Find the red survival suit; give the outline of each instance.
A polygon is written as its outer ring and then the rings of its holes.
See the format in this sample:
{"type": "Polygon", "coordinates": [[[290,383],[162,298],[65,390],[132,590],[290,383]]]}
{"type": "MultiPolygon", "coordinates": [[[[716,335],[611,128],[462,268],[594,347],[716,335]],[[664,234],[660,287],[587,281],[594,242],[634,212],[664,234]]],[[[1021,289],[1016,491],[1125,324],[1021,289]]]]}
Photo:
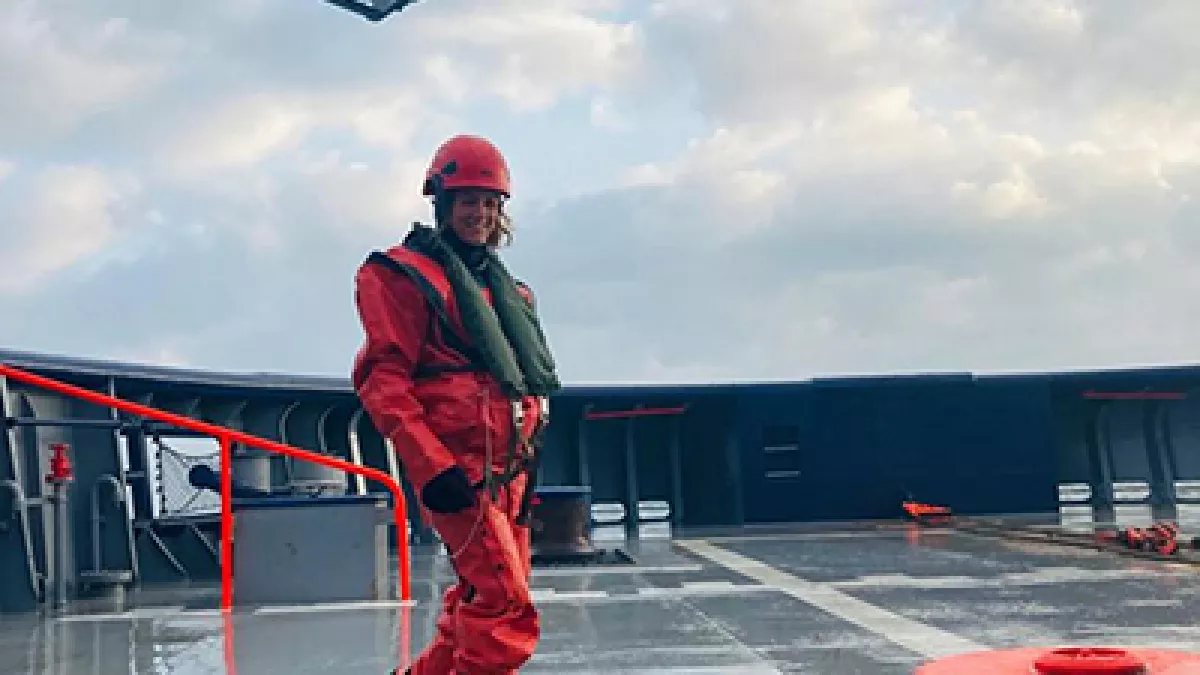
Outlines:
{"type": "MultiPolygon", "coordinates": [[[[408,478],[418,495],[437,474],[456,465],[465,470],[472,485],[483,482],[486,456],[491,456],[493,472],[505,472],[517,411],[490,374],[472,364],[460,349],[468,342],[450,286],[438,263],[401,244],[358,270],[356,300],[366,340],[356,359],[352,377],[358,396],[380,433],[391,440],[408,478]],[[442,322],[430,299],[431,291],[441,302],[448,321],[442,322]]],[[[515,523],[529,476],[522,473],[501,488],[496,499],[480,488],[477,505],[455,514],[437,514],[422,505],[422,512],[444,541],[460,582],[446,590],[434,640],[410,667],[412,675],[464,673],[480,675],[513,673],[533,656],[540,634],[540,619],[529,593],[530,537],[528,528],[515,523]]],[[[527,439],[541,419],[544,400],[528,396],[520,402],[520,435],[527,439]]],[[[528,289],[521,285],[522,295],[532,303],[528,289]]],[[[485,298],[491,303],[491,294],[484,288],[485,298]]]]}

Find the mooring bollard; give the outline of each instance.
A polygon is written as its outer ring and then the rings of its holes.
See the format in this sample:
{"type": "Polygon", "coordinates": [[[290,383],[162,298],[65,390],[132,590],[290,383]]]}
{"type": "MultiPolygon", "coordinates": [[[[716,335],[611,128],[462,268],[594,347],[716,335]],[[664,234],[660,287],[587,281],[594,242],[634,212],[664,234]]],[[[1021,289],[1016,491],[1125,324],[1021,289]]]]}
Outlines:
{"type": "Polygon", "coordinates": [[[532,511],[531,536],[532,556],[536,564],[577,560],[583,561],[596,557],[598,553],[593,544],[591,526],[591,486],[542,486],[535,489],[536,496],[532,511]]]}

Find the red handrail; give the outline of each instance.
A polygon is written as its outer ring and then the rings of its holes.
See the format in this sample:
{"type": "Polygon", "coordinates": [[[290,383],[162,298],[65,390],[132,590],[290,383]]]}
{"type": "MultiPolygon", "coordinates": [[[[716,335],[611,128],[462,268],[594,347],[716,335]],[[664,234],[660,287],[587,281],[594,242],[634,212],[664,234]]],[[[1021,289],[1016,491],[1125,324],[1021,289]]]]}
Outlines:
{"type": "Polygon", "coordinates": [[[222,610],[228,613],[232,606],[232,519],[231,496],[232,491],[231,448],[234,442],[312,462],[375,480],[387,487],[394,495],[399,560],[400,600],[411,601],[411,587],[409,553],[407,538],[407,513],[404,493],[398,483],[384,472],[230,429],[110,396],[31,373],[0,363],[0,375],[14,380],[130,413],[174,425],[217,438],[220,444],[221,491],[221,538],[222,610]]]}

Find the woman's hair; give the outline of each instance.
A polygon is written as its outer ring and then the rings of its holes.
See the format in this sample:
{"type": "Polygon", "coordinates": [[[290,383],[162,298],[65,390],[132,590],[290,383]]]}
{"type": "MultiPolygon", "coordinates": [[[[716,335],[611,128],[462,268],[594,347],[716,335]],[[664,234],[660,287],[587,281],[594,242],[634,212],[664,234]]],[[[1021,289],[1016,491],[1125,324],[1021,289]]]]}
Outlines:
{"type": "Polygon", "coordinates": [[[503,201],[499,216],[499,225],[490,235],[487,243],[489,247],[498,247],[511,245],[513,238],[513,227],[511,218],[503,209],[503,201]]]}

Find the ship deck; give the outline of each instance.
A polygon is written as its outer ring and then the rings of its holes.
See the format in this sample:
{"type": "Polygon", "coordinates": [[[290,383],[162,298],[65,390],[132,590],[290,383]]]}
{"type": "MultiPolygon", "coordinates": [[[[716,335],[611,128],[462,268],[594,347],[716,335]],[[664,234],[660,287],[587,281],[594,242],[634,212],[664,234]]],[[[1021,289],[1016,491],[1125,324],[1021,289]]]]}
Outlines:
{"type": "MultiPolygon", "coordinates": [[[[701,536],[647,537],[617,544],[633,555],[633,565],[537,568],[532,582],[543,619],[543,639],[527,673],[795,673],[901,675],[930,659],[968,651],[1029,646],[1132,645],[1200,651],[1200,578],[1195,567],[1136,559],[1091,551],[1016,543],[944,530],[921,530],[901,525],[883,530],[846,526],[763,531],[746,530],[701,536]]],[[[240,674],[383,675],[420,649],[430,636],[441,591],[453,577],[444,557],[432,546],[413,551],[413,603],[396,603],[282,607],[239,607],[230,618],[217,611],[218,589],[209,585],[138,590],[133,611],[108,615],[80,608],[60,617],[5,617],[0,623],[0,672],[16,674],[240,674]]]]}

